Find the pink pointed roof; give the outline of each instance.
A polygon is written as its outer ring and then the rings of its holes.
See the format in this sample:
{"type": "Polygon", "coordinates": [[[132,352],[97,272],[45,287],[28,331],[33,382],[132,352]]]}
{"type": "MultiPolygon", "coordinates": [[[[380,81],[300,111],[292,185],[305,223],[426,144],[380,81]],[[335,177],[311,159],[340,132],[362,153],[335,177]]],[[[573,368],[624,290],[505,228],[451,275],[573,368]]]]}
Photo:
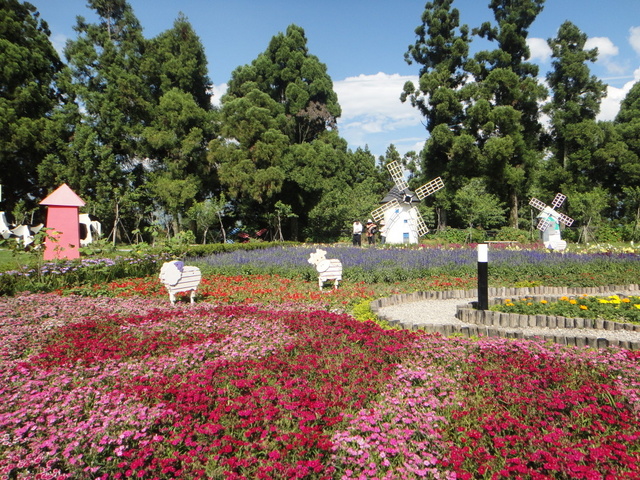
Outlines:
{"type": "Polygon", "coordinates": [[[62,184],[61,186],[40,202],[40,205],[61,206],[75,206],[80,207],[85,205],[85,202],[74,192],[71,189],[67,184],[62,184]]]}

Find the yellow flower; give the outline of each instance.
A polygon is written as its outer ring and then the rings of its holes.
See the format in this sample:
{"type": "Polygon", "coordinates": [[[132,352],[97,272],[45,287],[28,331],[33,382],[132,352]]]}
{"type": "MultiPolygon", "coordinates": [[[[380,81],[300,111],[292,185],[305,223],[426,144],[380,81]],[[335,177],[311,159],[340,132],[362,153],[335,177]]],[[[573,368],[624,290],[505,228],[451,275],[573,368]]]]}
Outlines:
{"type": "Polygon", "coordinates": [[[640,309],[640,304],[634,304],[634,307],[638,309],[640,309]]]}
{"type": "Polygon", "coordinates": [[[559,299],[562,301],[569,301],[569,298],[565,296],[564,296],[559,299]]]}
{"type": "MultiPolygon", "coordinates": [[[[532,302],[528,302],[527,305],[527,306],[531,306],[532,304],[532,302]]],[[[639,307],[640,309],[640,306],[639,307]]]]}
{"type": "Polygon", "coordinates": [[[585,305],[580,305],[580,309],[583,310],[588,310],[588,307],[585,305]]]}
{"type": "Polygon", "coordinates": [[[515,305],[512,303],[506,303],[506,306],[511,307],[515,305]]]}
{"type": "Polygon", "coordinates": [[[545,300],[541,300],[540,304],[541,303],[542,304],[546,304],[549,303],[545,300]]]}
{"type": "Polygon", "coordinates": [[[609,301],[604,299],[599,299],[598,302],[602,304],[606,304],[613,303],[609,301]]]}
{"type": "Polygon", "coordinates": [[[626,303],[630,303],[630,299],[629,298],[625,298],[621,300],[623,301],[621,302],[626,303]]]}
{"type": "Polygon", "coordinates": [[[568,302],[573,305],[577,304],[577,301],[574,299],[572,299],[568,302]]]}

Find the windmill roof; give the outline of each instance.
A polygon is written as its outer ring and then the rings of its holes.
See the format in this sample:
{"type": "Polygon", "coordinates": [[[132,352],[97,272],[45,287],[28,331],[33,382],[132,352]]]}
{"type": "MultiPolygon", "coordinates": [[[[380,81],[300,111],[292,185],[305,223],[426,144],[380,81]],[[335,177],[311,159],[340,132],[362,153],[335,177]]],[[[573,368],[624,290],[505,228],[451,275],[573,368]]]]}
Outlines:
{"type": "Polygon", "coordinates": [[[84,206],[85,202],[74,192],[71,189],[68,185],[62,184],[61,186],[40,202],[41,205],[54,206],[78,206],[76,207],[84,206]]]}
{"type": "Polygon", "coordinates": [[[411,203],[418,203],[421,201],[417,197],[413,191],[408,190],[400,191],[397,186],[394,186],[381,201],[380,203],[386,203],[394,199],[403,204],[405,194],[412,196],[411,203]]]}

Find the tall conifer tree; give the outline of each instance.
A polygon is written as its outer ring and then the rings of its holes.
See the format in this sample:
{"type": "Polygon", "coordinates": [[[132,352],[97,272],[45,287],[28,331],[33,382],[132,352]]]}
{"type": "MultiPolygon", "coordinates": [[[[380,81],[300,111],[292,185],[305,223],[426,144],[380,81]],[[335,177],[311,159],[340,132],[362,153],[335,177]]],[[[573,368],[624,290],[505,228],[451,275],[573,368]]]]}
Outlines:
{"type": "Polygon", "coordinates": [[[88,0],[88,6],[97,12],[99,19],[97,24],[88,24],[83,17],[78,17],[75,28],[79,38],[68,42],[65,51],[73,76],[75,94],[83,110],[83,116],[74,138],[74,146],[86,168],[86,182],[79,193],[92,203],[93,210],[100,218],[103,223],[111,223],[114,242],[127,210],[135,207],[136,172],[141,170],[141,149],[140,144],[143,129],[150,119],[151,94],[141,71],[141,64],[145,51],[146,42],[142,34],[142,29],[127,0],[88,0]]]}
{"type": "Polygon", "coordinates": [[[520,201],[529,194],[540,160],[542,129],[539,119],[539,103],[547,96],[547,90],[537,81],[538,67],[527,61],[531,56],[526,42],[530,25],[542,10],[545,0],[491,0],[489,6],[493,11],[496,24],[485,22],[473,32],[497,45],[495,49],[478,52],[471,70],[477,83],[477,89],[472,98],[473,104],[489,106],[480,114],[483,120],[477,123],[476,137],[481,147],[485,172],[490,193],[497,195],[500,200],[508,204],[510,209],[509,222],[512,227],[517,227],[520,201]]]}
{"type": "Polygon", "coordinates": [[[544,106],[543,111],[550,116],[550,145],[553,157],[548,160],[544,179],[550,194],[564,188],[562,184],[571,184],[589,159],[584,157],[585,151],[581,138],[590,142],[604,136],[597,133],[596,116],[599,112],[601,99],[606,95],[606,85],[591,73],[587,62],[595,62],[597,58],[597,49],[585,50],[587,35],[582,32],[572,22],[566,21],[561,26],[556,37],[547,40],[552,52],[552,69],[547,75],[547,82],[552,92],[551,101],[544,106]],[[581,131],[587,135],[579,135],[581,131]]]}
{"type": "Polygon", "coordinates": [[[51,146],[43,132],[50,128],[50,116],[59,99],[56,83],[57,77],[63,66],[49,38],[50,32],[46,22],[41,20],[34,6],[14,0],[0,0],[0,76],[0,152],[0,182],[2,186],[3,210],[11,212],[18,203],[27,202],[29,208],[46,193],[40,188],[36,173],[37,166],[44,158],[51,146]]]}
{"type": "Polygon", "coordinates": [[[416,28],[416,42],[409,46],[404,58],[409,64],[416,63],[420,65],[419,76],[419,87],[415,87],[411,81],[406,83],[401,98],[402,102],[408,100],[423,114],[429,137],[421,154],[422,160],[420,183],[424,183],[439,175],[445,179],[445,190],[434,196],[439,228],[445,227],[447,223],[446,212],[456,191],[470,178],[479,174],[473,139],[466,132],[465,91],[464,87],[470,78],[467,69],[470,45],[469,28],[465,25],[460,25],[458,9],[452,8],[453,0],[435,0],[426,3],[421,25],[416,28]]]}

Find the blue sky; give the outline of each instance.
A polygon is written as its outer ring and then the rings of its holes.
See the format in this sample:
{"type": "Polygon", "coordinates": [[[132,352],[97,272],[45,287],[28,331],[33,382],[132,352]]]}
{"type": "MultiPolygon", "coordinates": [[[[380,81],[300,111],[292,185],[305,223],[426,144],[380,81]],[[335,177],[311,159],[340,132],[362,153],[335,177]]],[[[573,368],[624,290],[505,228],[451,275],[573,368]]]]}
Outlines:
{"type": "MultiPolygon", "coordinates": [[[[426,0],[227,0],[128,0],[149,38],[171,28],[180,11],[187,16],[204,45],[216,100],[223,93],[233,70],[238,66],[248,64],[267,48],[270,39],[293,23],[305,29],[309,51],[327,66],[343,111],[338,130],[353,149],[367,145],[376,156],[383,154],[392,142],[401,153],[421,149],[427,135],[416,109],[398,100],[406,80],[417,81],[418,65],[409,65],[403,60],[407,47],[415,41],[414,29],[420,24],[426,0]]],[[[589,46],[599,46],[600,58],[591,71],[609,85],[608,95],[602,106],[601,119],[613,119],[624,96],[635,82],[640,81],[640,0],[547,0],[544,9],[530,29],[529,40],[533,61],[540,65],[540,75],[544,76],[552,66],[546,40],[554,36],[562,23],[568,19],[589,36],[589,46]]],[[[49,24],[52,43],[61,51],[67,39],[75,39],[74,25],[79,14],[89,21],[95,20],[92,10],[87,8],[85,0],[30,0],[49,24]]],[[[460,10],[461,22],[473,27],[493,18],[488,0],[454,0],[453,6],[460,10]]],[[[487,48],[477,41],[473,49],[487,48]]]]}

